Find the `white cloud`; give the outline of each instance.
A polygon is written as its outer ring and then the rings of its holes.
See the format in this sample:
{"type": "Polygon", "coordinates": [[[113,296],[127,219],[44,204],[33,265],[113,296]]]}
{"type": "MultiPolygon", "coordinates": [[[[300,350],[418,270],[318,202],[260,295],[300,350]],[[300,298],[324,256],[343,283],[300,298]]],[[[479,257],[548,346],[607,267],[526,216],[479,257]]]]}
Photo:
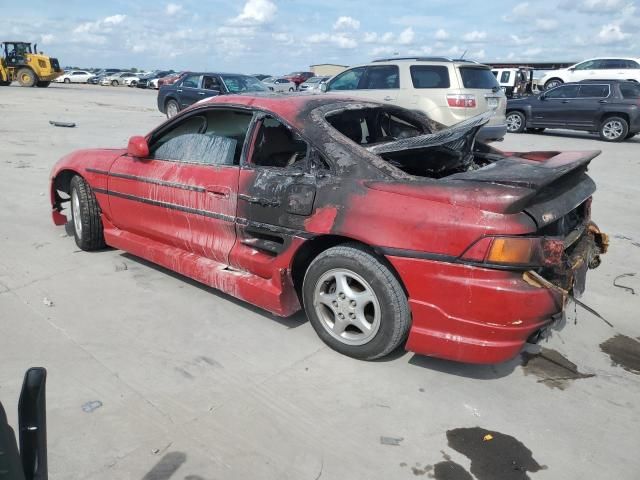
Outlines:
{"type": "Polygon", "coordinates": [[[127,16],[122,14],[119,14],[115,15],[104,18],[103,23],[107,25],[117,25],[122,23],[127,17],[127,16]]]}
{"type": "Polygon", "coordinates": [[[412,43],[413,43],[415,37],[415,33],[411,27],[408,27],[399,34],[397,42],[401,45],[408,45],[412,43]]]}
{"type": "Polygon", "coordinates": [[[509,14],[503,16],[502,18],[504,21],[511,22],[516,21],[523,18],[529,17],[533,15],[536,9],[531,7],[528,2],[523,2],[518,4],[514,7],[509,14]]]}
{"type": "Polygon", "coordinates": [[[433,53],[433,51],[432,47],[427,46],[423,46],[423,47],[411,49],[407,51],[407,54],[416,56],[429,55],[433,53]]]}
{"type": "Polygon", "coordinates": [[[390,46],[380,46],[371,50],[370,55],[373,56],[386,55],[390,55],[396,53],[394,48],[390,46]]]}
{"type": "Polygon", "coordinates": [[[519,46],[523,45],[527,45],[532,43],[534,42],[534,38],[532,36],[522,37],[513,34],[509,36],[511,37],[512,43],[519,46]]]}
{"type": "Polygon", "coordinates": [[[374,32],[367,32],[364,34],[363,41],[365,43],[376,43],[378,39],[378,34],[374,32]]]}
{"type": "Polygon", "coordinates": [[[341,16],[336,21],[333,26],[334,30],[358,30],[360,27],[360,21],[353,18],[349,16],[341,16]]]}
{"type": "Polygon", "coordinates": [[[310,43],[315,44],[331,44],[339,48],[346,49],[352,49],[357,47],[358,45],[357,41],[351,37],[343,33],[332,34],[324,33],[311,34],[306,40],[310,43]]]}
{"type": "Polygon", "coordinates": [[[394,37],[393,33],[389,32],[385,32],[381,37],[380,35],[379,41],[382,43],[389,43],[393,42],[395,37],[394,37]]]}
{"type": "Polygon", "coordinates": [[[449,34],[447,31],[441,28],[442,29],[437,30],[434,36],[436,40],[444,40],[448,39],[450,35],[449,34]]]}
{"type": "Polygon", "coordinates": [[[481,60],[485,58],[486,58],[486,53],[484,49],[479,49],[481,50],[474,51],[469,53],[468,58],[477,60],[481,60]]]}
{"type": "Polygon", "coordinates": [[[628,0],[587,0],[577,1],[573,0],[566,2],[562,5],[564,9],[580,11],[586,13],[600,14],[607,13],[613,13],[618,12],[626,6],[628,0]]]}
{"type": "Polygon", "coordinates": [[[603,25],[596,38],[596,41],[601,44],[611,44],[620,42],[626,40],[630,35],[630,34],[623,32],[620,25],[614,24],[603,25]]]}
{"type": "Polygon", "coordinates": [[[166,7],[165,11],[167,15],[172,16],[178,13],[183,9],[182,5],[171,3],[170,3],[166,5],[166,7]]]}
{"type": "Polygon", "coordinates": [[[247,0],[241,13],[236,17],[230,20],[230,23],[237,24],[263,24],[272,21],[277,11],[277,7],[271,0],[247,0]]]}
{"type": "Polygon", "coordinates": [[[54,34],[42,34],[41,37],[41,43],[45,45],[51,44],[51,43],[55,41],[56,38],[54,34]]]}
{"type": "Polygon", "coordinates": [[[531,48],[525,49],[522,53],[522,54],[525,58],[529,58],[539,56],[542,52],[543,54],[543,49],[539,47],[533,47],[531,48]]]}
{"type": "Polygon", "coordinates": [[[535,29],[538,31],[542,31],[547,32],[555,30],[559,27],[559,22],[554,19],[535,19],[535,29]]]}
{"type": "Polygon", "coordinates": [[[478,31],[474,30],[463,35],[463,40],[474,43],[484,42],[486,39],[487,35],[485,31],[478,31]]]}
{"type": "Polygon", "coordinates": [[[286,45],[290,45],[294,43],[294,41],[293,36],[287,33],[275,33],[271,35],[273,39],[278,42],[286,45]]]}

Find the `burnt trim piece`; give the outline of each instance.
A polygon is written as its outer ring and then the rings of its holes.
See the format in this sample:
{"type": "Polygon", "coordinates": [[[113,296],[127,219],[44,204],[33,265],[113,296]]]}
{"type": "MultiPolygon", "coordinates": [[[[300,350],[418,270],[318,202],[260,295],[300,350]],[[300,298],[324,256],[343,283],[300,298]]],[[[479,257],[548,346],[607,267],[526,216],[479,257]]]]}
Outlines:
{"type": "Polygon", "coordinates": [[[84,169],[89,172],[106,175],[112,177],[138,181],[145,183],[176,188],[189,191],[202,192],[207,190],[203,187],[172,182],[170,182],[152,178],[133,175],[110,172],[91,168],[84,169]]]}
{"type": "Polygon", "coordinates": [[[235,217],[233,216],[221,214],[205,210],[197,209],[167,202],[159,201],[105,189],[97,188],[93,188],[94,192],[116,197],[151,205],[198,215],[230,222],[235,222],[235,217]]]}
{"type": "Polygon", "coordinates": [[[376,249],[385,255],[400,257],[421,259],[439,261],[451,263],[459,263],[459,257],[443,254],[411,250],[389,247],[376,247],[376,249]]]}
{"type": "Polygon", "coordinates": [[[243,218],[236,218],[236,223],[241,226],[249,227],[259,232],[262,230],[263,232],[276,233],[308,239],[314,238],[317,235],[303,231],[280,226],[254,221],[243,218]]]}

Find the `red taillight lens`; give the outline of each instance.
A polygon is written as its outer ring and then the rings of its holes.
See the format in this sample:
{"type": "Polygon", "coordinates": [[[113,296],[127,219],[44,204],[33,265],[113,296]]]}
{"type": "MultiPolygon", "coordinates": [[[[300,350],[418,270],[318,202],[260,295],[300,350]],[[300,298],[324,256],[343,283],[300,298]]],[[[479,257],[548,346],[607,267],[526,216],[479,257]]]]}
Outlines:
{"type": "Polygon", "coordinates": [[[514,237],[502,236],[500,237],[485,237],[474,244],[463,254],[462,259],[473,262],[483,263],[489,265],[514,266],[540,266],[552,266],[561,264],[564,251],[564,244],[561,239],[540,237],[514,237]]]}
{"type": "Polygon", "coordinates": [[[456,108],[475,108],[477,104],[475,95],[467,94],[450,94],[446,96],[449,107],[456,108]]]}

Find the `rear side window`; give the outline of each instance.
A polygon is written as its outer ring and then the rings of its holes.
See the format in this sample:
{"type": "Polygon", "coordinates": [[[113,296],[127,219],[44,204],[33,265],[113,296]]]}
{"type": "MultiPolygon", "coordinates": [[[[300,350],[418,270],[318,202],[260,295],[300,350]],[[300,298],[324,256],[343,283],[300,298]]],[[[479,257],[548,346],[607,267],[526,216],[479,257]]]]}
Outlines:
{"type": "Polygon", "coordinates": [[[503,71],[500,78],[500,83],[508,83],[510,78],[511,72],[507,71],[503,71]]]}
{"type": "Polygon", "coordinates": [[[623,64],[624,64],[624,68],[629,69],[636,69],[640,68],[640,66],[638,63],[638,62],[631,60],[622,60],[623,64]]]}
{"type": "Polygon", "coordinates": [[[609,85],[582,85],[579,90],[578,97],[585,98],[606,98],[609,94],[609,85]]]}
{"type": "Polygon", "coordinates": [[[200,75],[187,75],[182,82],[182,87],[198,88],[199,85],[200,75]]]}
{"type": "Polygon", "coordinates": [[[387,65],[383,66],[373,66],[367,68],[363,84],[358,88],[363,89],[395,89],[399,88],[399,68],[395,65],[387,65]]]}
{"type": "Polygon", "coordinates": [[[428,65],[416,65],[410,67],[410,71],[413,85],[415,89],[440,88],[450,88],[450,81],[448,67],[444,66],[428,65]]]}
{"type": "Polygon", "coordinates": [[[460,67],[459,70],[464,88],[475,89],[491,89],[499,87],[496,77],[491,73],[490,69],[473,67],[460,67]]]}
{"type": "Polygon", "coordinates": [[[620,90],[624,99],[640,99],[640,85],[632,84],[620,84],[620,90]]]}

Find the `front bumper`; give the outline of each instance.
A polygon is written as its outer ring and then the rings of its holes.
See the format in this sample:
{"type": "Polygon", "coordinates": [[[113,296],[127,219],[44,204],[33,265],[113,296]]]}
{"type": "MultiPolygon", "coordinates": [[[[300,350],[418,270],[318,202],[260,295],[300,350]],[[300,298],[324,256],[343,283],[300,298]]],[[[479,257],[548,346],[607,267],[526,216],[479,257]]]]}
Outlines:
{"type": "Polygon", "coordinates": [[[489,364],[502,362],[512,358],[518,354],[529,337],[550,324],[554,315],[562,312],[565,300],[562,294],[555,291],[530,285],[522,279],[522,272],[491,269],[459,264],[412,258],[389,256],[389,260],[398,272],[407,290],[412,317],[412,323],[405,349],[420,354],[469,363],[489,364]]]}
{"type": "Polygon", "coordinates": [[[477,134],[476,139],[483,142],[502,141],[507,132],[507,128],[506,124],[502,125],[488,125],[481,128],[477,134]]]}

